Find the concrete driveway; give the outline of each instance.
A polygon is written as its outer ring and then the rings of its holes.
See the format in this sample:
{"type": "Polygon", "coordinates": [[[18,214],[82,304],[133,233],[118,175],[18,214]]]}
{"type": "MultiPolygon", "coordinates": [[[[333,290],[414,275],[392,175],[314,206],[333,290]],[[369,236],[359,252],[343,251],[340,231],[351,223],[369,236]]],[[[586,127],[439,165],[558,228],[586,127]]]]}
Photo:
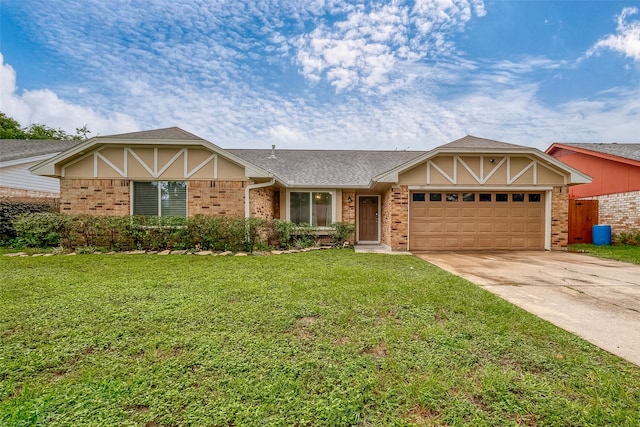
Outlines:
{"type": "Polygon", "coordinates": [[[477,284],[508,301],[562,328],[575,334],[612,353],[640,366],[640,266],[619,262],[600,259],[585,255],[555,251],[547,252],[534,252],[456,253],[434,253],[416,254],[421,258],[450,272],[477,284]]]}

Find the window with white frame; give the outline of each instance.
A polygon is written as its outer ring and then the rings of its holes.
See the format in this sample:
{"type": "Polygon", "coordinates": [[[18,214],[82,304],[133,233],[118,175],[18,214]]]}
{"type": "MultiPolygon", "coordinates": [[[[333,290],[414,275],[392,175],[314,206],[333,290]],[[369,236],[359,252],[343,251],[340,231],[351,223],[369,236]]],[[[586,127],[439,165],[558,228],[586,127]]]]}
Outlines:
{"type": "Polygon", "coordinates": [[[289,220],[299,225],[305,223],[320,227],[329,227],[333,222],[334,207],[333,202],[334,198],[332,192],[314,191],[291,191],[289,194],[289,220]]]}
{"type": "Polygon", "coordinates": [[[187,197],[186,193],[187,183],[184,181],[142,181],[138,182],[133,182],[132,209],[133,215],[166,216],[172,216],[185,217],[187,212],[187,197]]]}

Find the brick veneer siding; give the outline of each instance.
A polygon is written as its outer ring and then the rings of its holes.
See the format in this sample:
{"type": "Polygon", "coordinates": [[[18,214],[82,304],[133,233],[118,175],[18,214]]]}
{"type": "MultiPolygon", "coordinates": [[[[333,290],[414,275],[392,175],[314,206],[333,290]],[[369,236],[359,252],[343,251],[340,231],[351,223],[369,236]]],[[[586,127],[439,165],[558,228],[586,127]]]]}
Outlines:
{"type": "Polygon", "coordinates": [[[217,181],[197,180],[195,181],[188,181],[188,215],[191,216],[199,214],[209,216],[240,216],[244,217],[244,195],[245,187],[251,183],[250,181],[217,181]]]}
{"type": "MultiPolygon", "coordinates": [[[[342,201],[341,222],[348,223],[356,225],[356,195],[354,191],[342,191],[342,201]],[[348,200],[351,199],[351,201],[348,200]]],[[[356,233],[354,232],[349,240],[349,244],[354,245],[355,243],[355,237],[356,233]]]]}
{"type": "Polygon", "coordinates": [[[48,198],[59,198],[59,193],[55,192],[49,192],[32,190],[12,188],[8,187],[0,187],[0,198],[23,199],[48,198]]]}
{"type": "Polygon", "coordinates": [[[552,189],[551,212],[551,249],[555,250],[567,248],[568,240],[568,186],[557,186],[552,189]]]}
{"type": "Polygon", "coordinates": [[[124,216],[130,214],[130,189],[129,180],[117,179],[68,179],[62,178],[60,181],[60,212],[71,214],[83,214],[117,216],[124,216]]]}
{"type": "Polygon", "coordinates": [[[251,217],[254,217],[266,219],[273,219],[275,216],[275,190],[271,188],[258,188],[250,191],[250,211],[251,217]]]}
{"type": "Polygon", "coordinates": [[[347,223],[356,224],[356,195],[354,191],[342,191],[342,217],[341,221],[347,223]],[[348,200],[351,199],[351,201],[348,200]]]}
{"type": "MultiPolygon", "coordinates": [[[[121,216],[130,215],[131,211],[130,180],[122,179],[61,179],[60,209],[61,213],[121,216]]],[[[237,216],[244,216],[244,188],[251,182],[245,181],[216,181],[199,180],[195,181],[188,181],[187,204],[187,211],[190,216],[199,214],[214,216],[222,215],[237,216]]]]}
{"type": "Polygon", "coordinates": [[[408,242],[408,201],[409,193],[408,186],[403,185],[394,186],[387,190],[383,196],[382,205],[382,243],[388,245],[392,250],[401,251],[406,251],[408,242]]]}
{"type": "Polygon", "coordinates": [[[581,200],[599,200],[598,209],[599,223],[611,225],[612,233],[629,232],[635,232],[640,231],[640,191],[635,191],[631,192],[611,194],[584,198],[581,200]]]}

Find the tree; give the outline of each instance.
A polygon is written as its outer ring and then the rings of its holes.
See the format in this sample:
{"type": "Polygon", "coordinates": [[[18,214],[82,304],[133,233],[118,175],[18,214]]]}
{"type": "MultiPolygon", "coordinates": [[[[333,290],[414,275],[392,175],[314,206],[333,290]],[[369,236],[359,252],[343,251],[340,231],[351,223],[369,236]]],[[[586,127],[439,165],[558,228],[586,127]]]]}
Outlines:
{"type": "Polygon", "coordinates": [[[40,124],[32,124],[27,127],[22,127],[19,122],[0,111],[0,139],[28,139],[75,140],[85,140],[91,132],[85,123],[82,127],[76,129],[76,135],[68,135],[63,129],[55,129],[46,125],[40,124]]]}
{"type": "Polygon", "coordinates": [[[2,112],[0,112],[0,139],[27,139],[27,134],[22,128],[19,122],[14,119],[7,116],[2,112]]]}

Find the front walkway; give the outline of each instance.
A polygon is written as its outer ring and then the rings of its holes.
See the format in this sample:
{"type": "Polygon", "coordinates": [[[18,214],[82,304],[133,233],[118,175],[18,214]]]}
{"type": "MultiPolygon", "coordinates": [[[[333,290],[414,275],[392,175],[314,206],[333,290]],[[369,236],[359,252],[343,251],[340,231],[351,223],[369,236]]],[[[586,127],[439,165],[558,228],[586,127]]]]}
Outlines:
{"type": "Polygon", "coordinates": [[[640,266],[578,254],[552,251],[540,252],[427,253],[417,255],[422,259],[477,284],[508,301],[562,328],[575,334],[612,353],[640,366],[640,266]]]}
{"type": "Polygon", "coordinates": [[[388,246],[380,244],[376,245],[377,244],[371,244],[367,245],[355,245],[354,248],[356,253],[378,253],[394,255],[411,255],[411,252],[401,251],[392,251],[388,246]]]}

